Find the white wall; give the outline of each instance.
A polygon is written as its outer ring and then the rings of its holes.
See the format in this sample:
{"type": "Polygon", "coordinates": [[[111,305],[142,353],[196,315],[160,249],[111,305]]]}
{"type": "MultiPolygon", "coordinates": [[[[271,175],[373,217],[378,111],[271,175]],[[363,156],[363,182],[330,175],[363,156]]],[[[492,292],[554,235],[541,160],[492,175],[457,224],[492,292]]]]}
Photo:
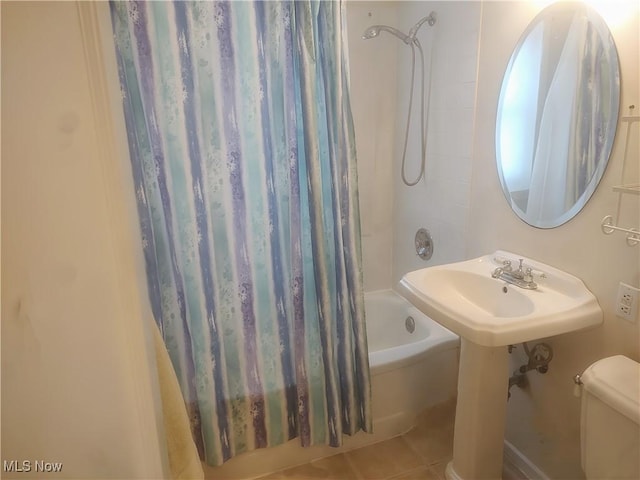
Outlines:
{"type": "MultiPolygon", "coordinates": [[[[477,45],[481,7],[479,2],[421,2],[398,2],[398,24],[401,30],[406,32],[420,19],[432,11],[438,16],[433,28],[424,23],[417,35],[423,45],[428,73],[429,55],[433,55],[431,79],[432,83],[427,140],[426,179],[413,187],[407,187],[400,180],[400,154],[404,140],[405,120],[409,97],[409,84],[411,68],[411,53],[408,47],[403,49],[400,56],[395,149],[397,153],[393,169],[394,195],[393,287],[407,271],[459,260],[465,255],[471,174],[471,154],[476,83],[477,45]],[[431,261],[425,262],[416,255],[414,240],[416,231],[422,227],[427,228],[433,237],[434,253],[431,261]]],[[[406,162],[407,179],[414,179],[420,163],[419,104],[419,77],[416,77],[415,105],[406,162]]]]}
{"type": "MultiPolygon", "coordinates": [[[[163,450],[152,382],[154,368],[143,328],[143,318],[149,320],[140,253],[135,249],[137,233],[130,228],[135,210],[131,185],[120,182],[122,159],[107,156],[112,147],[103,141],[110,125],[101,112],[90,79],[96,76],[90,69],[101,64],[100,52],[90,50],[83,37],[78,6],[73,2],[2,2],[2,456],[1,461],[31,462],[31,473],[2,473],[3,478],[42,478],[44,473],[35,471],[35,461],[62,462],[62,472],[46,474],[48,478],[162,478],[165,472],[163,450]]],[[[85,33],[96,34],[86,23],[89,17],[84,18],[85,33]]]]}
{"type": "MultiPolygon", "coordinates": [[[[513,387],[508,409],[507,439],[552,478],[581,478],[579,426],[580,400],[572,395],[574,374],[581,372],[596,359],[619,353],[640,361],[640,330],[637,322],[633,324],[616,317],[613,312],[613,302],[620,280],[638,287],[640,280],[640,247],[628,247],[622,234],[606,236],[601,232],[600,223],[604,215],[615,214],[617,196],[610,187],[620,183],[626,125],[619,126],[613,153],[605,175],[590,202],[573,220],[555,229],[536,229],[525,224],[510,210],[500,188],[495,162],[494,130],[497,101],[503,74],[513,48],[523,30],[541,8],[540,4],[532,2],[483,2],[475,137],[473,153],[473,175],[470,201],[471,211],[467,241],[468,256],[472,257],[499,249],[510,250],[555,266],[581,278],[597,298],[604,312],[604,326],[589,331],[558,336],[545,340],[554,348],[555,354],[547,374],[528,373],[531,386],[523,390],[513,387]]],[[[639,12],[636,1],[634,8],[626,13],[624,22],[609,24],[620,56],[622,82],[621,113],[627,113],[628,104],[640,105],[639,50],[639,12]]],[[[632,168],[627,172],[626,182],[638,182],[639,130],[636,122],[628,158],[632,168]]],[[[639,196],[624,198],[622,218],[628,227],[637,226],[640,219],[639,196]]],[[[514,371],[525,360],[520,347],[513,355],[511,367],[514,371]]],[[[616,8],[616,2],[603,3],[604,8],[616,8]]],[[[606,20],[611,10],[602,10],[606,20]]],[[[635,2],[626,2],[627,8],[635,2]]]]}
{"type": "Polygon", "coordinates": [[[394,148],[394,132],[396,121],[396,95],[398,51],[402,43],[385,34],[380,38],[365,40],[361,37],[366,28],[375,24],[395,24],[397,9],[394,2],[362,1],[348,1],[347,6],[351,101],[355,127],[358,168],[365,292],[391,288],[393,208],[393,185],[390,179],[396,172],[393,167],[393,159],[397,154],[394,148]]]}
{"type": "MultiPolygon", "coordinates": [[[[367,291],[394,287],[405,272],[413,269],[457,260],[464,256],[471,173],[471,155],[476,76],[477,46],[480,18],[480,2],[348,1],[347,6],[349,29],[349,46],[352,106],[355,125],[358,157],[365,285],[367,291]],[[432,81],[426,166],[426,178],[412,188],[401,183],[401,163],[409,101],[411,74],[411,48],[385,31],[377,38],[364,41],[360,37],[368,25],[381,24],[392,26],[406,33],[419,20],[433,11],[437,12],[436,26],[422,25],[418,35],[424,49],[427,75],[426,82],[432,81]],[[415,232],[422,227],[428,228],[433,237],[435,246],[433,258],[427,263],[417,257],[414,245],[415,232]]],[[[420,57],[417,53],[412,119],[406,159],[406,177],[412,181],[419,171],[421,150],[420,139],[420,100],[421,84],[420,57]]]]}

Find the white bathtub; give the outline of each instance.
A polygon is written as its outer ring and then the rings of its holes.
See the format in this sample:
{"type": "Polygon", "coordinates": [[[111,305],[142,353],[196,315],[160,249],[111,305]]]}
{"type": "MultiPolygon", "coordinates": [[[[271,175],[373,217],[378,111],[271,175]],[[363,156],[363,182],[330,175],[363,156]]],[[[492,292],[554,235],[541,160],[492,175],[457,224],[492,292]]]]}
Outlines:
{"type": "Polygon", "coordinates": [[[457,388],[459,338],[412,306],[407,300],[390,289],[365,293],[365,304],[372,390],[374,433],[389,438],[407,431],[414,425],[416,415],[421,411],[455,397],[457,388]],[[412,318],[415,328],[413,332],[408,331],[406,325],[408,316],[412,318]]]}
{"type": "Polygon", "coordinates": [[[385,440],[406,432],[414,426],[417,414],[430,407],[451,399],[456,395],[457,383],[459,338],[424,315],[403,298],[391,290],[365,293],[365,300],[371,373],[372,403],[374,430],[372,434],[360,432],[351,437],[345,435],[343,447],[316,446],[305,448],[299,447],[299,439],[294,439],[283,445],[246,453],[232,459],[220,467],[204,466],[206,478],[248,479],[331,455],[385,440]],[[408,315],[415,320],[415,331],[409,334],[404,324],[408,315]]]}
{"type": "Polygon", "coordinates": [[[429,318],[392,290],[383,290],[365,293],[365,305],[370,368],[373,375],[381,373],[415,363],[438,352],[459,348],[459,337],[429,318]],[[406,323],[409,316],[413,319],[414,328],[413,332],[408,331],[406,323]]]}

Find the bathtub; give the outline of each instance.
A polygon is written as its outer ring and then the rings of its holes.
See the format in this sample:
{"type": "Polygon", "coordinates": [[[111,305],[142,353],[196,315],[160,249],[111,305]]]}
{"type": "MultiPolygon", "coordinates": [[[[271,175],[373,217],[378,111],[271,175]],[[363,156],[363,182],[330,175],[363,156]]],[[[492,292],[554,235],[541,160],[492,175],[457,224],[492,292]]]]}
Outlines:
{"type": "Polygon", "coordinates": [[[459,337],[429,318],[391,289],[365,293],[365,306],[371,378],[374,432],[388,438],[404,433],[414,425],[416,415],[423,410],[456,397],[457,388],[459,337]]]}
{"type": "Polygon", "coordinates": [[[371,374],[373,434],[360,432],[351,437],[345,435],[343,447],[315,446],[301,449],[298,438],[279,446],[248,452],[234,458],[219,467],[203,466],[206,478],[245,479],[256,478],[265,474],[388,439],[406,432],[414,426],[418,413],[428,408],[455,398],[457,386],[459,341],[458,337],[423,314],[402,297],[390,289],[365,293],[365,307],[371,374]],[[413,332],[407,331],[407,317],[413,318],[408,323],[414,325],[413,332]]]}
{"type": "Polygon", "coordinates": [[[365,293],[365,307],[367,327],[367,335],[371,373],[375,375],[415,363],[420,361],[439,352],[459,348],[459,337],[432,320],[413,306],[405,299],[390,289],[365,293]]]}

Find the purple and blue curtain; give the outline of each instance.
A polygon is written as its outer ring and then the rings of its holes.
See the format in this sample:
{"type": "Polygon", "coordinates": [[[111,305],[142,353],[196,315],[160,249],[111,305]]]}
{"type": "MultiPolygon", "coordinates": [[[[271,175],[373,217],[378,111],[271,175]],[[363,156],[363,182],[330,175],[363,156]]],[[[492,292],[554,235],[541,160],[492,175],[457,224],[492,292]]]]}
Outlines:
{"type": "Polygon", "coordinates": [[[283,443],[298,436],[303,446],[319,444],[341,445],[343,435],[371,429],[370,383],[365,328],[354,133],[349,101],[344,8],[338,1],[273,1],[269,2],[111,2],[112,20],[152,308],[179,379],[200,453],[210,465],[219,465],[239,453],[283,443]]]}

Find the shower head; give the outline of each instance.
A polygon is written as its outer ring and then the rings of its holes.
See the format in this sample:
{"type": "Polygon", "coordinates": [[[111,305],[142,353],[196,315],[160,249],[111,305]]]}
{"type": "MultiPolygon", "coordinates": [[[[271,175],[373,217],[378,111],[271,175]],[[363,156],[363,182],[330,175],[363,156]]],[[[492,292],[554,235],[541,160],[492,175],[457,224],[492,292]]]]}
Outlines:
{"type": "Polygon", "coordinates": [[[411,41],[416,38],[417,32],[422,25],[426,22],[428,22],[429,26],[433,26],[436,21],[436,13],[432,11],[429,15],[424,17],[415,24],[410,30],[408,34],[411,41]]]}
{"type": "Polygon", "coordinates": [[[390,33],[400,39],[407,44],[411,43],[413,39],[396,29],[392,27],[384,25],[373,25],[365,30],[362,36],[363,39],[369,39],[377,37],[381,31],[386,31],[390,33]]]}

